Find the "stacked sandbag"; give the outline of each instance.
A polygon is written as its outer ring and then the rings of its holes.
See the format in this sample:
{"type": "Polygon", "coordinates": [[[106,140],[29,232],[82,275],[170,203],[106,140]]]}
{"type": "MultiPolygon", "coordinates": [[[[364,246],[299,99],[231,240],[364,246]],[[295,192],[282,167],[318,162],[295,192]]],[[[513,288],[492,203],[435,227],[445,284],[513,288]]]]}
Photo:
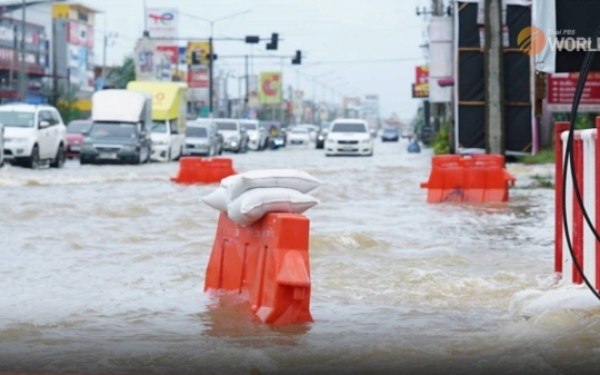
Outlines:
{"type": "Polygon", "coordinates": [[[256,170],[228,177],[221,181],[221,186],[203,199],[206,204],[222,212],[226,212],[230,219],[239,224],[245,226],[251,225],[270,212],[277,212],[301,214],[318,203],[317,199],[307,194],[319,186],[321,182],[304,171],[289,169],[270,169],[268,170],[256,170]]]}

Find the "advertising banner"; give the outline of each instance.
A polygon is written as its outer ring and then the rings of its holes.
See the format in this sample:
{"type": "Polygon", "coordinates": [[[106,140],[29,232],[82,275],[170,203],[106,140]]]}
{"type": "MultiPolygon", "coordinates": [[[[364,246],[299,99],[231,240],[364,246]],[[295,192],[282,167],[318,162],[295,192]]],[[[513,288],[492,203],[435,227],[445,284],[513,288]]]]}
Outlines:
{"type": "Polygon", "coordinates": [[[156,45],[156,50],[159,54],[166,55],[169,60],[172,64],[177,64],[179,59],[179,47],[176,45],[156,45]]]}
{"type": "Polygon", "coordinates": [[[281,72],[263,72],[260,74],[259,93],[259,102],[262,104],[281,104],[282,92],[281,72]]]}
{"type": "Polygon", "coordinates": [[[429,98],[431,103],[450,103],[452,96],[452,87],[442,87],[436,82],[441,79],[453,76],[453,58],[452,37],[453,29],[452,18],[448,17],[432,17],[429,27],[430,42],[429,43],[429,80],[431,83],[429,86],[429,98]]]}
{"type": "Polygon", "coordinates": [[[178,37],[178,29],[179,19],[178,10],[175,8],[146,8],[146,24],[151,38],[170,38],[174,39],[178,37]]]}
{"type": "Polygon", "coordinates": [[[208,66],[209,62],[207,56],[211,53],[210,49],[210,45],[208,41],[190,41],[187,46],[186,53],[186,65],[199,65],[208,66]]]}
{"type": "Polygon", "coordinates": [[[84,23],[71,20],[73,21],[69,21],[68,34],[68,43],[73,45],[82,46],[92,49],[94,45],[94,40],[93,29],[91,26],[84,23]]]}
{"type": "MultiPolygon", "coordinates": [[[[579,73],[560,73],[558,74],[549,74],[547,81],[547,97],[548,109],[552,112],[570,112],[579,77],[579,73]]],[[[581,98],[580,104],[582,111],[591,112],[600,112],[600,73],[596,72],[590,72],[581,98]]]]}
{"type": "Polygon", "coordinates": [[[429,97],[429,70],[427,65],[416,66],[415,77],[415,83],[413,86],[413,98],[425,98],[429,97]]]}

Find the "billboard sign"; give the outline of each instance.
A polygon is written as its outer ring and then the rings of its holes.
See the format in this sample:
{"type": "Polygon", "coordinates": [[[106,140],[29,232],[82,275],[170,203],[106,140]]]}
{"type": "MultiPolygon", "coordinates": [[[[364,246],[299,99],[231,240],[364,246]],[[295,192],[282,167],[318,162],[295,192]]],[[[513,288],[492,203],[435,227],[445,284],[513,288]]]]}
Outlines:
{"type": "Polygon", "coordinates": [[[86,47],[92,49],[94,46],[94,38],[93,29],[91,26],[81,22],[70,20],[68,26],[68,43],[73,45],[86,47]]]}
{"type": "Polygon", "coordinates": [[[179,19],[178,10],[175,8],[146,8],[146,24],[151,38],[170,38],[174,39],[178,37],[178,29],[179,19]]]}
{"type": "Polygon", "coordinates": [[[416,66],[415,79],[415,84],[413,84],[413,98],[425,98],[429,97],[429,70],[427,65],[416,66]]]}
{"type": "Polygon", "coordinates": [[[210,51],[210,45],[208,41],[190,41],[187,46],[186,53],[186,61],[187,65],[200,65],[207,66],[209,65],[208,56],[211,52],[210,51]]]}
{"type": "Polygon", "coordinates": [[[260,74],[259,93],[258,91],[259,99],[260,104],[277,104],[281,103],[282,93],[282,87],[281,72],[263,72],[260,74]]]}

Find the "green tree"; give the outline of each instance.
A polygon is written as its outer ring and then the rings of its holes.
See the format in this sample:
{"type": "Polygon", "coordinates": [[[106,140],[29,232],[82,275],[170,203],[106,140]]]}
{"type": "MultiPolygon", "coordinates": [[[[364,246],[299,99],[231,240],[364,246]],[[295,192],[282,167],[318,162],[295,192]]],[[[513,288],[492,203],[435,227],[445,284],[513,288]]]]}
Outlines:
{"type": "Polygon", "coordinates": [[[125,89],[128,82],[135,80],[135,63],[132,57],[126,57],[122,65],[118,67],[111,69],[108,75],[109,86],[120,89],[125,89]]]}

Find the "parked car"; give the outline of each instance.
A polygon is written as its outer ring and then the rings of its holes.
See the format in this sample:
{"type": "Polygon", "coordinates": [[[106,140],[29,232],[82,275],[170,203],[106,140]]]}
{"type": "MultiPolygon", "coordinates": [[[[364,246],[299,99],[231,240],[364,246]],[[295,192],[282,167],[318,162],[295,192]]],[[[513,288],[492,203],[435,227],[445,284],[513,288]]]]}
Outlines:
{"type": "Polygon", "coordinates": [[[61,168],[64,164],[66,153],[66,128],[60,115],[56,108],[46,105],[14,104],[0,105],[0,122],[5,128],[3,152],[5,158],[15,164],[20,164],[36,170],[43,163],[49,163],[50,167],[61,168]]]}
{"type": "Polygon", "coordinates": [[[396,127],[387,127],[383,129],[381,137],[382,142],[398,142],[400,137],[400,133],[398,128],[396,127]]]}
{"type": "Polygon", "coordinates": [[[249,140],[248,145],[249,149],[254,150],[264,150],[267,146],[268,139],[268,135],[264,127],[260,125],[259,120],[240,120],[240,123],[243,129],[247,132],[249,140]]]}
{"type": "Polygon", "coordinates": [[[294,127],[289,129],[287,136],[290,145],[299,144],[306,145],[311,142],[310,131],[308,128],[302,127],[294,127]]]}
{"type": "Polygon", "coordinates": [[[216,123],[212,120],[208,119],[200,119],[193,121],[187,121],[186,134],[183,152],[184,156],[202,155],[205,156],[214,156],[222,153],[223,148],[222,141],[222,137],[219,135],[216,123]]]}
{"type": "Polygon", "coordinates": [[[92,124],[92,120],[75,120],[70,122],[67,126],[67,143],[66,154],[67,158],[74,158],[79,156],[81,150],[81,146],[85,138],[84,134],[89,132],[92,124]]]}
{"type": "Polygon", "coordinates": [[[1,123],[0,126],[0,169],[4,164],[4,127],[1,123]]]}
{"type": "Polygon", "coordinates": [[[223,136],[224,142],[224,150],[228,151],[232,151],[237,153],[242,152],[246,152],[248,149],[248,136],[245,130],[243,130],[238,120],[232,119],[215,119],[218,129],[218,132],[223,136]]]}
{"type": "Polygon", "coordinates": [[[139,164],[149,162],[152,144],[150,131],[152,123],[151,113],[152,103],[150,96],[139,92],[124,90],[112,89],[98,91],[92,95],[92,119],[93,123],[83,143],[80,155],[80,164],[103,162],[115,162],[139,164]]]}
{"type": "Polygon", "coordinates": [[[329,131],[327,127],[322,127],[317,134],[317,139],[316,137],[315,145],[316,149],[323,149],[324,147],[328,132],[329,131]]]}
{"type": "Polygon", "coordinates": [[[327,156],[340,155],[355,155],[372,156],[374,149],[374,143],[369,131],[368,123],[366,121],[357,119],[336,119],[331,125],[325,146],[327,156]]]}

